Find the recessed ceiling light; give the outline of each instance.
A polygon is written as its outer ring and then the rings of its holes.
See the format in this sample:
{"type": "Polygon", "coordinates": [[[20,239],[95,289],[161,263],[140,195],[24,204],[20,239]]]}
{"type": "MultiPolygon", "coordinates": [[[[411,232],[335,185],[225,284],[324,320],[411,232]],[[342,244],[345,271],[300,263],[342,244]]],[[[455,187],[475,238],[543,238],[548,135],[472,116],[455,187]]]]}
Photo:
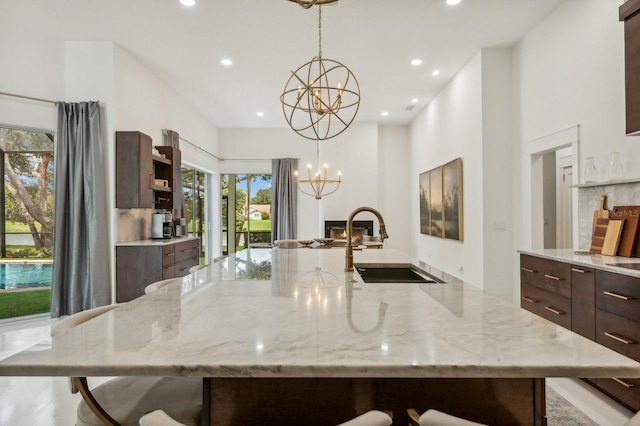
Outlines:
{"type": "Polygon", "coordinates": [[[386,112],[382,112],[381,115],[382,116],[388,116],[389,114],[389,113],[385,111],[386,112]]]}
{"type": "Polygon", "coordinates": [[[418,102],[418,98],[414,98],[410,101],[413,103],[417,103],[418,102]]]}
{"type": "Polygon", "coordinates": [[[196,0],[180,0],[180,3],[186,6],[194,6],[196,2],[194,1],[196,0]]]}
{"type": "Polygon", "coordinates": [[[446,0],[446,3],[449,5],[455,5],[460,3],[462,1],[460,0],[446,0]]]}
{"type": "Polygon", "coordinates": [[[415,59],[411,61],[411,63],[413,66],[417,66],[422,64],[422,60],[420,59],[415,59]]]}
{"type": "Polygon", "coordinates": [[[432,73],[433,76],[438,76],[440,73],[440,71],[438,70],[434,70],[432,73]]]}
{"type": "Polygon", "coordinates": [[[224,58],[226,59],[222,59],[221,62],[222,65],[229,66],[233,64],[232,60],[228,59],[224,58]]]}
{"type": "Polygon", "coordinates": [[[262,112],[258,112],[255,114],[259,117],[263,117],[264,115],[264,113],[262,112]]]}

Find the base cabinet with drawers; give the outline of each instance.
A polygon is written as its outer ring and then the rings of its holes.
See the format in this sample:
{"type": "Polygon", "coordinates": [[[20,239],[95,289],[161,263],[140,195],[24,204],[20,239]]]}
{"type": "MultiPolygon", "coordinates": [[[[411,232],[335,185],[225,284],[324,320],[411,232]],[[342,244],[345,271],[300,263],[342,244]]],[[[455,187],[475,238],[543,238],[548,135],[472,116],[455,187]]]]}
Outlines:
{"type": "Polygon", "coordinates": [[[155,244],[145,243],[140,245],[130,244],[116,246],[116,299],[118,303],[130,301],[144,294],[144,290],[147,285],[160,280],[186,276],[192,266],[198,265],[200,253],[200,238],[181,238],[155,244]]]}
{"type": "MultiPolygon", "coordinates": [[[[521,307],[628,357],[640,362],[640,278],[529,255],[520,254],[521,280],[521,307]]],[[[586,381],[635,411],[640,410],[640,379],[614,377],[590,379],[586,381]]]]}

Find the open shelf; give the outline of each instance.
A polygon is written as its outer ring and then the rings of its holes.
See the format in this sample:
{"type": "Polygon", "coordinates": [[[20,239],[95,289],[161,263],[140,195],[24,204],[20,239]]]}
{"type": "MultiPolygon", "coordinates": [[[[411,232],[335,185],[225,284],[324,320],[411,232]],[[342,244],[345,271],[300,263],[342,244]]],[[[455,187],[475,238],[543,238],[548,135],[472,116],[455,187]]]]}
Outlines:
{"type": "Polygon", "coordinates": [[[598,182],[593,182],[580,184],[570,185],[569,188],[585,188],[592,187],[607,186],[625,184],[640,183],[640,178],[636,178],[632,179],[614,180],[598,182]]]}
{"type": "Polygon", "coordinates": [[[154,162],[161,163],[168,165],[172,165],[172,161],[168,159],[159,156],[153,155],[152,154],[152,158],[154,162]]]}

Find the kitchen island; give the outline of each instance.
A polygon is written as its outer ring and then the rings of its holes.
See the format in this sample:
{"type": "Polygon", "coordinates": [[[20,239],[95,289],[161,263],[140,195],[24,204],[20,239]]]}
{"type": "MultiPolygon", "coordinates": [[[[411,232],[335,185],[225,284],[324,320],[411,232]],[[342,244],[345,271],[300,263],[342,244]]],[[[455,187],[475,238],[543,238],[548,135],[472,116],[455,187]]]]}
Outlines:
{"type": "Polygon", "coordinates": [[[205,418],[208,424],[334,424],[372,408],[394,410],[396,424],[406,424],[403,409],[412,406],[420,411],[434,407],[478,421],[494,424],[544,424],[544,377],[640,377],[640,364],[578,335],[393,250],[365,250],[354,253],[354,263],[412,263],[446,283],[396,284],[367,284],[356,273],[344,273],[344,250],[280,249],[253,249],[238,253],[187,276],[160,291],[136,299],[33,348],[0,361],[0,375],[79,376],[196,376],[204,378],[204,394],[208,406],[205,418]]]}

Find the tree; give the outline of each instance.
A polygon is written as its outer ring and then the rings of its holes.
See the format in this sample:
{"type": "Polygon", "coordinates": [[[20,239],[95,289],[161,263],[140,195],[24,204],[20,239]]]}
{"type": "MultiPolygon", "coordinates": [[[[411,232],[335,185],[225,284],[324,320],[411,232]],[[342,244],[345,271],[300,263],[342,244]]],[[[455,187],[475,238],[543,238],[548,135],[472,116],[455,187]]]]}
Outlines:
{"type": "Polygon", "coordinates": [[[271,189],[263,188],[264,189],[259,189],[256,193],[256,194],[251,200],[251,204],[261,204],[266,205],[271,204],[271,201],[272,193],[271,189]]]}
{"type": "Polygon", "coordinates": [[[0,146],[9,153],[4,153],[5,181],[5,196],[9,196],[6,204],[9,208],[8,215],[11,219],[27,224],[31,231],[36,249],[51,248],[52,244],[51,238],[53,225],[52,204],[53,177],[52,168],[53,155],[51,152],[53,148],[52,136],[44,133],[0,128],[0,146]],[[36,225],[40,224],[40,233],[36,225]]]}

